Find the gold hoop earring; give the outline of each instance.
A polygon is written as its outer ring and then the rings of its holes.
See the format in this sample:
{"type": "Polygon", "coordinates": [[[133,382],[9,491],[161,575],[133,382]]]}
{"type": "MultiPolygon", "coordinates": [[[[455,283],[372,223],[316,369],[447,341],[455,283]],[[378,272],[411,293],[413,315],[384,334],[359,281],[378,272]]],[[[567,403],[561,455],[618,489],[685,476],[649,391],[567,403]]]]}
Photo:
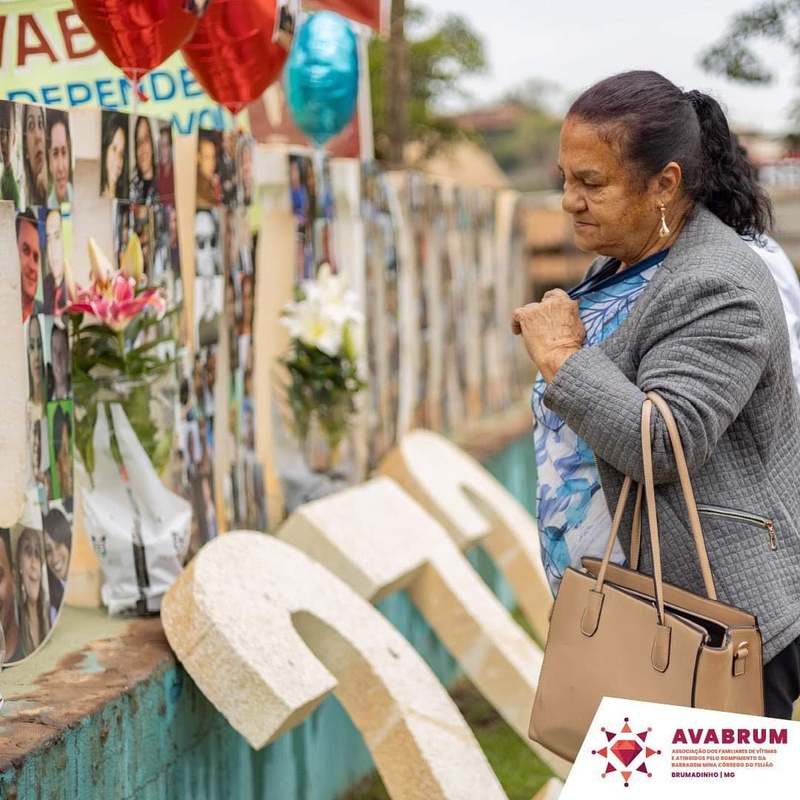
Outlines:
{"type": "Polygon", "coordinates": [[[659,207],[661,214],[661,223],[659,233],[659,238],[665,238],[669,236],[671,232],[667,224],[665,213],[666,209],[665,205],[662,202],[659,207]]]}

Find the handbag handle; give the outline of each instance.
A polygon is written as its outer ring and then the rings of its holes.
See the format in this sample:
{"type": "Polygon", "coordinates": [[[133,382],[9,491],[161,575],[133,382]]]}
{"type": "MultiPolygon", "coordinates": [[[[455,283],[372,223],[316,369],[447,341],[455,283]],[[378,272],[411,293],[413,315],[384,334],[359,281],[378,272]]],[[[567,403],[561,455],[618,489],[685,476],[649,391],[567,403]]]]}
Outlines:
{"type": "MultiPolygon", "coordinates": [[[[678,467],[679,477],[689,512],[691,526],[707,592],[710,599],[717,599],[687,466],[677,426],[667,403],[655,392],[648,392],[642,407],[641,428],[645,491],[647,502],[650,540],[653,559],[653,579],[657,616],[656,631],[651,655],[654,668],[664,673],[669,665],[671,629],[665,623],[665,617],[660,542],[658,526],[652,458],[652,440],[650,426],[653,404],[657,406],[665,420],[678,467]]],[[[590,637],[598,628],[603,601],[603,588],[614,545],[634,480],[628,475],[624,482],[613,520],[606,548],[594,587],[591,591],[581,622],[582,632],[590,637]]],[[[637,495],[637,514],[640,522],[641,491],[640,486],[637,495]]],[[[636,557],[638,562],[638,541],[636,557]]]]}
{"type": "MultiPolygon", "coordinates": [[[[676,461],[678,472],[688,516],[689,526],[695,543],[706,593],[709,599],[716,600],[717,596],[694,492],[685,456],[676,422],[669,406],[656,392],[650,392],[646,395],[658,408],[667,427],[676,461]]],[[[631,569],[638,570],[640,555],[641,529],[641,500],[643,487],[638,485],[631,538],[630,563],[631,569]]],[[[648,518],[652,516],[648,509],[648,518]]]]}

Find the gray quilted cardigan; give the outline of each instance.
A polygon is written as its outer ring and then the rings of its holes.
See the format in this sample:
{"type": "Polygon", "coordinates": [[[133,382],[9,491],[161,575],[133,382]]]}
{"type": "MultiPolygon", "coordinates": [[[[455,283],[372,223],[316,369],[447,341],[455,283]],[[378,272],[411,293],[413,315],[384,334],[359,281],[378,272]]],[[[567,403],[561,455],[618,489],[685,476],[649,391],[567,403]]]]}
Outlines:
{"type": "MultiPolygon", "coordinates": [[[[643,481],[640,433],[641,410],[645,391],[656,390],[670,405],[679,427],[699,506],[706,542],[719,599],[756,614],[763,634],[765,663],[800,636],[800,396],[793,380],[786,323],[778,291],[765,263],[707,208],[698,206],[665,259],[621,326],[605,342],[571,355],[552,380],[543,399],[594,451],[606,500],[613,514],[625,474],[643,481]]],[[[665,424],[654,408],[652,425],[664,579],[704,595],[703,586],[665,424]]],[[[652,572],[648,540],[643,537],[642,571],[652,572]]],[[[629,548],[631,504],[621,536],[626,552],[629,548]]]]}

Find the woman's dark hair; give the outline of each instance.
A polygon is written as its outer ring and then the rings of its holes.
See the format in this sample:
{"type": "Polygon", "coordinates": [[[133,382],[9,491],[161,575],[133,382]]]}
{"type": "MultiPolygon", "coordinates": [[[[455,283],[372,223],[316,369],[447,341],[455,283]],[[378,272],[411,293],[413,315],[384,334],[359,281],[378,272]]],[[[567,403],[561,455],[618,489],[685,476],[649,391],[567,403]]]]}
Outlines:
{"type": "MultiPolygon", "coordinates": [[[[102,128],[101,153],[101,189],[105,188],[108,183],[106,160],[108,149],[117,131],[122,129],[125,139],[125,147],[127,153],[128,135],[127,116],[117,112],[104,112],[104,116],[102,128]]],[[[128,171],[127,158],[123,158],[123,168],[116,187],[109,187],[116,197],[124,197],[128,186],[128,171]]]]}
{"type": "Polygon", "coordinates": [[[705,204],[712,212],[741,235],[759,236],[772,226],[772,208],[767,194],[755,179],[754,171],[738,141],[729,128],[724,112],[716,100],[696,90],[685,92],[655,71],[631,71],[609,77],[586,90],[572,105],[567,116],[601,127],[604,139],[619,146],[623,158],[629,162],[635,178],[643,185],[673,160],[681,166],[683,191],[694,201],[705,204]]]}

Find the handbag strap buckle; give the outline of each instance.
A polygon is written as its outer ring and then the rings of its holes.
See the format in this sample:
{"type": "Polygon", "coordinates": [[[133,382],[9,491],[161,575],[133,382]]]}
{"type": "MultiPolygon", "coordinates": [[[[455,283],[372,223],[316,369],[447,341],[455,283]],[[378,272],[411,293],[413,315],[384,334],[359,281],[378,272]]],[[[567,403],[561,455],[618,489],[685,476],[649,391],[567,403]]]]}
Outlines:
{"type": "Polygon", "coordinates": [[[740,643],[733,657],[733,675],[736,677],[742,676],[746,673],[747,659],[749,655],[749,646],[747,641],[740,643]]]}

